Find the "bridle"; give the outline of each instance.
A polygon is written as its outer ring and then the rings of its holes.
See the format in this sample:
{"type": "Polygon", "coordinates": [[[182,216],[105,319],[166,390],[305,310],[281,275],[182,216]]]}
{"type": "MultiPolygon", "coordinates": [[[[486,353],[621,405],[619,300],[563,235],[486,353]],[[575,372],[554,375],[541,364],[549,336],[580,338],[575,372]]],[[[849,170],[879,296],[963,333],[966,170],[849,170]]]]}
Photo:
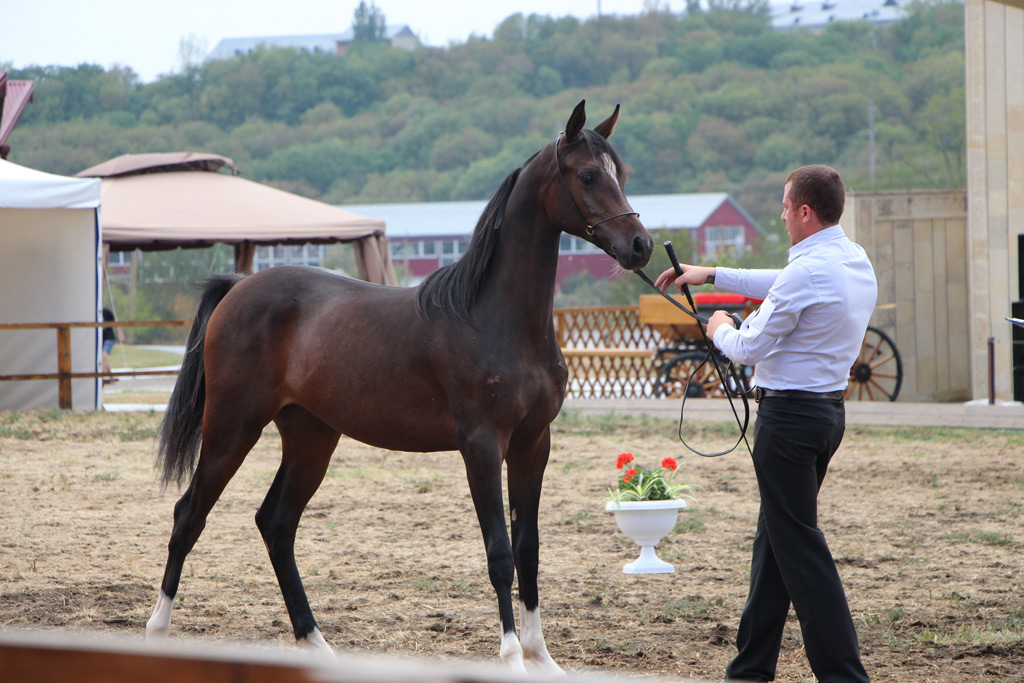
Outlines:
{"type": "MultiPolygon", "coordinates": [[[[681,288],[691,308],[687,309],[676,300],[657,288],[652,280],[640,269],[632,271],[659,294],[696,321],[708,351],[705,357],[693,370],[688,379],[688,384],[704,364],[710,359],[713,364],[740,430],[740,434],[735,444],[729,449],[711,453],[702,452],[689,445],[682,436],[682,425],[687,394],[685,390],[681,402],[678,435],[683,445],[695,454],[705,457],[716,457],[734,451],[742,441],[746,444],[749,452],[751,448],[746,438],[746,431],[749,424],[750,411],[746,394],[740,391],[736,392],[742,401],[744,416],[741,418],[733,402],[733,396],[728,379],[731,379],[736,387],[741,386],[735,364],[729,361],[726,368],[722,368],[713,345],[706,332],[707,319],[697,315],[697,307],[687,285],[683,284],[681,288]]],[[[587,235],[593,238],[597,226],[620,217],[631,215],[639,217],[639,213],[634,211],[624,212],[590,223],[583,215],[575,201],[564,179],[558,153],[559,143],[564,134],[563,130],[557,136],[554,145],[554,156],[557,173],[561,186],[581,221],[585,226],[587,235]]],[[[666,242],[665,246],[678,276],[683,274],[670,242],[666,242]]],[[[595,241],[596,245],[614,258],[614,255],[595,241]]]]}
{"type": "Polygon", "coordinates": [[[564,130],[557,135],[554,145],[554,153],[555,163],[560,183],[576,213],[585,226],[586,234],[591,237],[594,236],[596,227],[604,223],[624,216],[633,215],[639,217],[640,213],[633,211],[624,212],[603,219],[592,224],[584,217],[573,197],[564,179],[561,168],[558,152],[559,142],[564,134],[564,130]]]}

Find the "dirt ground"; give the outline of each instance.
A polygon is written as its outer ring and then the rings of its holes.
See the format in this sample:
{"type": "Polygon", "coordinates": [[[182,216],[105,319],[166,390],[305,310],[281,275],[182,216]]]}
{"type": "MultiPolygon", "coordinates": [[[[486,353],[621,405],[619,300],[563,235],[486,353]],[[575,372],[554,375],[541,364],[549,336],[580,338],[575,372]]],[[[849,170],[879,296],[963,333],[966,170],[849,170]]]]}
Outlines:
{"type": "MultiPolygon", "coordinates": [[[[541,599],[546,639],[554,658],[567,670],[719,680],[733,652],[737,625],[747,590],[748,562],[759,499],[748,455],[744,451],[709,460],[686,453],[671,422],[639,418],[584,419],[567,413],[556,423],[541,512],[541,599]],[[680,479],[703,487],[658,554],[676,565],[676,574],[631,576],[620,571],[638,552],[603,509],[617,454],[625,450],[651,466],[668,454],[680,460],[680,479]]],[[[875,681],[907,682],[1024,681],[1024,433],[941,429],[850,428],[821,493],[820,520],[847,588],[867,668],[875,681]]],[[[158,414],[83,414],[43,413],[0,413],[0,628],[38,628],[142,635],[154,602],[163,568],[176,489],[161,491],[152,463],[158,414]]],[[[498,646],[495,600],[486,575],[482,545],[459,454],[396,454],[343,440],[298,532],[297,557],[320,628],[335,649],[494,662],[498,646]]],[[[278,435],[269,427],[210,515],[208,527],[186,564],[171,628],[173,638],[292,644],[288,615],[252,517],[278,467],[278,435]]],[[[790,616],[780,661],[779,681],[811,681],[795,617],[790,616]]],[[[687,424],[687,438],[697,445],[712,445],[724,438],[725,426],[687,424]]]]}

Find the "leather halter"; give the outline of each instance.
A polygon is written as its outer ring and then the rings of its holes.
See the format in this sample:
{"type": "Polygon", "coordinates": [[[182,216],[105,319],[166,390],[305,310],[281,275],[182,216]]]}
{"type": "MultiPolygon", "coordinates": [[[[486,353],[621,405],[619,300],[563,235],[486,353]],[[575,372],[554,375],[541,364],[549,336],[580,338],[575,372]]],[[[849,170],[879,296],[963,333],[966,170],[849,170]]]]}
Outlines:
{"type": "Polygon", "coordinates": [[[573,197],[564,179],[561,168],[558,153],[559,142],[564,134],[564,130],[558,134],[555,141],[554,152],[555,162],[560,184],[567,195],[573,207],[586,228],[586,234],[591,237],[594,236],[596,227],[604,223],[623,216],[633,215],[639,217],[640,213],[633,211],[625,212],[605,218],[592,224],[584,217],[573,197]]]}

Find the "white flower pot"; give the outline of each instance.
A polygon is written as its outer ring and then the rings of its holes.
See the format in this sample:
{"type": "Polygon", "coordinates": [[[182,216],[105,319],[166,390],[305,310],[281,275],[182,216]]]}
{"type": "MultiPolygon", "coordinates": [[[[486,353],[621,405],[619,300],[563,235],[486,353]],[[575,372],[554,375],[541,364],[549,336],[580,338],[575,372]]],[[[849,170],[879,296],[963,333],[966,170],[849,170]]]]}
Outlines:
{"type": "Polygon", "coordinates": [[[642,548],[638,559],[624,566],[623,573],[632,574],[674,573],[675,569],[673,565],[660,559],[656,554],[655,547],[665,535],[672,531],[676,523],[679,509],[686,508],[686,501],[679,499],[650,501],[607,502],[605,510],[614,513],[618,528],[642,548]]]}

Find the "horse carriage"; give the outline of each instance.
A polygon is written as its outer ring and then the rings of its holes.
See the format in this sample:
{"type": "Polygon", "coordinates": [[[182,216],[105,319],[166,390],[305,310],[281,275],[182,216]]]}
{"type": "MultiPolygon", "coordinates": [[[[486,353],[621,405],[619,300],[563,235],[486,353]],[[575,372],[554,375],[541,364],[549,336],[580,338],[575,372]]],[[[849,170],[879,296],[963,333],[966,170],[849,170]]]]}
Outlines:
{"type": "MultiPolygon", "coordinates": [[[[653,388],[655,397],[677,398],[686,397],[725,397],[725,389],[712,362],[703,363],[708,354],[708,346],[695,320],[685,314],[659,294],[639,296],[639,322],[657,332],[663,341],[655,357],[657,372],[653,388]]],[[[898,350],[890,337],[880,329],[869,326],[857,358],[851,369],[846,399],[895,401],[899,393],[903,376],[902,363],[898,350]]],[[[735,294],[702,292],[694,295],[696,306],[706,314],[721,309],[745,319],[762,301],[735,294]]],[[[729,389],[736,393],[749,391],[754,368],[739,365],[735,378],[728,377],[729,389]]],[[[723,366],[728,360],[715,348],[715,354],[723,366]]],[[[690,308],[683,297],[676,295],[674,299],[686,308],[690,308]]]]}

